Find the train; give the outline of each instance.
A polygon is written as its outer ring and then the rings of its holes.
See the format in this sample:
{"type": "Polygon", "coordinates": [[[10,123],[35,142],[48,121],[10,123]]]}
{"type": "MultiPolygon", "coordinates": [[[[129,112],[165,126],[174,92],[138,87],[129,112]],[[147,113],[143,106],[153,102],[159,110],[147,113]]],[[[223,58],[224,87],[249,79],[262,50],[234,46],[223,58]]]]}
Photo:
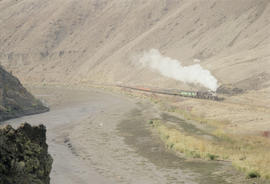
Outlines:
{"type": "Polygon", "coordinates": [[[217,96],[215,92],[209,91],[193,91],[177,90],[159,89],[154,89],[142,87],[133,87],[129,86],[117,85],[117,86],[122,88],[134,90],[147,92],[152,93],[168,95],[179,96],[191,98],[205,99],[208,100],[220,101],[224,100],[224,98],[217,96]]]}
{"type": "Polygon", "coordinates": [[[215,92],[209,91],[181,91],[180,90],[179,95],[185,97],[197,98],[202,99],[206,99],[218,101],[224,100],[225,99],[218,96],[217,95],[215,92]]]}

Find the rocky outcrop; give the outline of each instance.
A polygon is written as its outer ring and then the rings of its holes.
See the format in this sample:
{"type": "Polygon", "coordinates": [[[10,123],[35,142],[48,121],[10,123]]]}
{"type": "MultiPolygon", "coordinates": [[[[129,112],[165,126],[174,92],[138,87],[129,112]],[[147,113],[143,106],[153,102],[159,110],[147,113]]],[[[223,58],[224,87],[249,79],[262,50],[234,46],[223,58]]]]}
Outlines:
{"type": "Polygon", "coordinates": [[[12,118],[19,117],[24,115],[28,115],[38,113],[45,112],[49,110],[47,107],[43,106],[41,102],[38,100],[25,89],[22,85],[18,79],[11,74],[7,72],[0,66],[0,121],[1,121],[12,118]]]}
{"type": "Polygon", "coordinates": [[[8,125],[0,130],[0,184],[49,184],[50,180],[49,176],[52,166],[52,157],[48,153],[48,146],[46,143],[46,128],[44,125],[34,126],[24,123],[17,130],[8,125]]]}

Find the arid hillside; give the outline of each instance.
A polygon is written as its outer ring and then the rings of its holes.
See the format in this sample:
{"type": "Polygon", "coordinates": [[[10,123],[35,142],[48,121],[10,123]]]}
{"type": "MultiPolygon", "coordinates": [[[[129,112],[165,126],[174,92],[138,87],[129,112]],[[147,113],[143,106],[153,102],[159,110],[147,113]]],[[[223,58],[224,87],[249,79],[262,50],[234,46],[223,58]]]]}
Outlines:
{"type": "Polygon", "coordinates": [[[153,48],[158,50],[164,55],[179,60],[186,66],[194,64],[194,59],[199,60],[201,65],[210,71],[218,80],[220,84],[232,84],[240,88],[257,90],[270,87],[270,0],[167,0],[163,1],[151,0],[128,1],[124,0],[50,0],[46,1],[38,0],[0,0],[0,63],[11,70],[25,83],[94,83],[113,84],[121,82],[132,84],[144,85],[178,87],[187,87],[180,82],[164,77],[157,73],[137,65],[141,53],[153,48]]]}

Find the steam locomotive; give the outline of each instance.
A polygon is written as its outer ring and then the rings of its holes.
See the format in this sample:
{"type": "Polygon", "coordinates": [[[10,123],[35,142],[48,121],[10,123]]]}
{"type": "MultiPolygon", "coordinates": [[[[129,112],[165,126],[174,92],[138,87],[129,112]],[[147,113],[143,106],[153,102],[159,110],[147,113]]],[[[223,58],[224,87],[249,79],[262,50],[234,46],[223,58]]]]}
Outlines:
{"type": "Polygon", "coordinates": [[[192,98],[204,99],[218,101],[224,100],[224,98],[218,97],[215,92],[209,91],[190,91],[176,90],[158,89],[153,89],[141,87],[132,87],[128,86],[118,85],[118,87],[135,90],[139,91],[143,91],[152,93],[169,95],[180,96],[192,98]]]}

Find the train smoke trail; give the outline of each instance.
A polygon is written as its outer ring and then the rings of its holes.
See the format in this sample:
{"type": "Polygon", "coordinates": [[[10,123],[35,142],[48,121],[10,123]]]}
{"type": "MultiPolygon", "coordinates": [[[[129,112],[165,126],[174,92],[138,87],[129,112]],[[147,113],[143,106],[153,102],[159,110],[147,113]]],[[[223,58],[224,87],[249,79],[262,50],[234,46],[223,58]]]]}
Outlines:
{"type": "Polygon", "coordinates": [[[141,64],[145,67],[149,67],[154,70],[158,72],[164,76],[187,83],[199,84],[215,92],[218,87],[218,82],[216,78],[207,70],[203,68],[202,68],[200,64],[196,64],[188,66],[182,66],[180,61],[162,55],[159,51],[155,49],[151,49],[149,52],[145,52],[141,58],[139,60],[141,64]]]}

